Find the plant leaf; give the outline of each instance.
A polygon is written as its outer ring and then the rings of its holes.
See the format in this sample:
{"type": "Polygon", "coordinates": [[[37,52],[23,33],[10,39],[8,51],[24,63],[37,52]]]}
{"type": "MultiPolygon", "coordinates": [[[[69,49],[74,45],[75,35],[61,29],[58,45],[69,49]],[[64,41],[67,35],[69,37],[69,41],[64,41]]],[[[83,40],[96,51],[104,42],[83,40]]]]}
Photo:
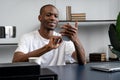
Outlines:
{"type": "Polygon", "coordinates": [[[120,11],[117,17],[116,26],[116,28],[119,41],[120,39],[120,11]]]}

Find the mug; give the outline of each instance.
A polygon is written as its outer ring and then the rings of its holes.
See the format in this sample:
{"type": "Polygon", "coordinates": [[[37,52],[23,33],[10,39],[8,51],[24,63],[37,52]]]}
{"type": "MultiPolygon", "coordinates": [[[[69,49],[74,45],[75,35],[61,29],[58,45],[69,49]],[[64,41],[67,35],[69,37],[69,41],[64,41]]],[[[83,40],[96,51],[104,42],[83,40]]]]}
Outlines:
{"type": "Polygon", "coordinates": [[[29,57],[28,60],[29,58],[29,62],[33,62],[39,64],[40,64],[40,60],[39,57],[29,57]]]}

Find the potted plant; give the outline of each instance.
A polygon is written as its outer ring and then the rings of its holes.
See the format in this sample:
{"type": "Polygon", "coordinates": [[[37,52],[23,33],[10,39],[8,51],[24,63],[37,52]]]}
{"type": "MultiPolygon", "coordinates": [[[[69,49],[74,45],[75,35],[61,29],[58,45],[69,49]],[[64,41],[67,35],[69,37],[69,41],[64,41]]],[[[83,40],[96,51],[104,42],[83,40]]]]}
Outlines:
{"type": "Polygon", "coordinates": [[[116,24],[116,26],[117,36],[120,41],[120,11],[117,17],[116,24]]]}

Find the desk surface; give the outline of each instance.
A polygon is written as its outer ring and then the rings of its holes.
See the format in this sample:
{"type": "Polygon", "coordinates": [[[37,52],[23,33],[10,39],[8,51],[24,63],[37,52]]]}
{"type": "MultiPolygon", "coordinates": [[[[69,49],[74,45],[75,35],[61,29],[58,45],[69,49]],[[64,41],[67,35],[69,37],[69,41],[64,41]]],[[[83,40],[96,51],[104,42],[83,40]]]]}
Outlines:
{"type": "Polygon", "coordinates": [[[58,74],[58,80],[119,80],[120,78],[120,72],[116,72],[112,73],[103,72],[99,71],[91,70],[90,66],[96,64],[102,64],[102,62],[98,63],[89,63],[83,66],[84,65],[72,64],[68,64],[64,66],[54,66],[46,67],[52,70],[53,71],[58,74]]]}

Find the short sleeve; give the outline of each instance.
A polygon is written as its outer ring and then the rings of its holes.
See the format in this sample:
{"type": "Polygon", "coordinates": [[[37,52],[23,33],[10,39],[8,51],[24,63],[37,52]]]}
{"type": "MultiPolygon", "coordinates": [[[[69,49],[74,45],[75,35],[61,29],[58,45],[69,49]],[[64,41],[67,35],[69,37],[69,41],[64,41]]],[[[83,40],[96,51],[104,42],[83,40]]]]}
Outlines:
{"type": "Polygon", "coordinates": [[[28,53],[28,48],[29,50],[28,46],[28,42],[27,35],[23,35],[20,40],[18,44],[18,46],[16,50],[15,51],[15,52],[19,52],[28,53]]]}

